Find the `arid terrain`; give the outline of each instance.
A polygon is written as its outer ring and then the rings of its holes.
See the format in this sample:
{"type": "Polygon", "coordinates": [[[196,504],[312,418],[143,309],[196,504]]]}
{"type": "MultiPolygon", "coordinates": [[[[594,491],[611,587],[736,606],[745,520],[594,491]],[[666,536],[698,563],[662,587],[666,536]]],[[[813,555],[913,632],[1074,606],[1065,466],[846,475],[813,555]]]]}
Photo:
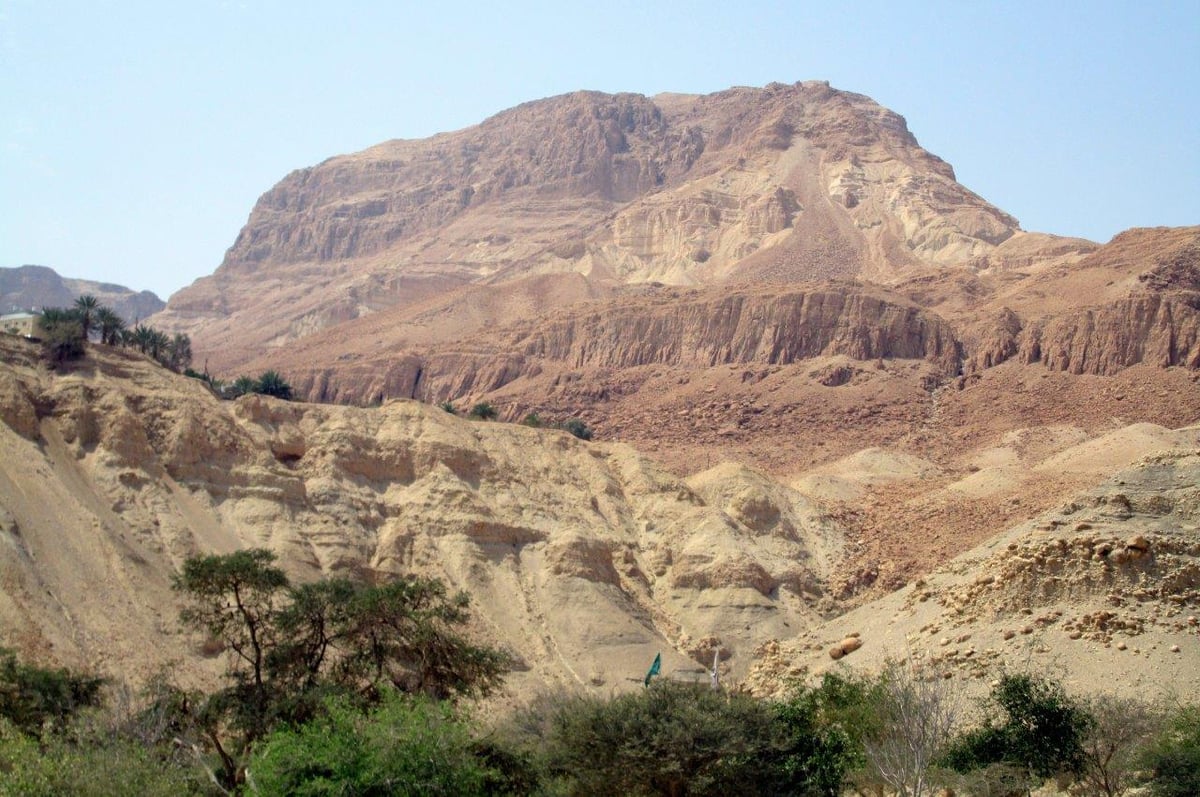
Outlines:
{"type": "Polygon", "coordinates": [[[434,574],[473,595],[477,632],[516,657],[505,695],[516,700],[551,685],[607,693],[637,684],[657,651],[672,678],[700,678],[717,651],[724,677],[769,694],[791,677],[913,655],[976,690],[1003,667],[1029,661],[1065,671],[1072,684],[1135,693],[1200,690],[1200,227],[1132,229],[1103,244],[1030,231],[956,182],[950,165],[919,147],[901,117],[866,98],[812,82],[698,96],[573,94],[525,104],[470,128],[420,141],[392,141],[291,173],[262,197],[216,273],[175,294],[151,323],[192,336],[196,368],[222,378],[280,370],[303,402],[247,396],[231,401],[134,353],[93,344],[82,360],[50,371],[33,343],[0,339],[0,642],[30,655],[142,679],[164,665],[201,680],[221,665],[179,627],[170,578],[187,555],[268,546],[293,576],[434,574]],[[580,418],[595,432],[592,442],[518,423],[532,412],[549,424],[580,418]],[[446,412],[487,401],[500,420],[478,422],[446,412]],[[829,654],[853,633],[862,648],[829,654]]]}

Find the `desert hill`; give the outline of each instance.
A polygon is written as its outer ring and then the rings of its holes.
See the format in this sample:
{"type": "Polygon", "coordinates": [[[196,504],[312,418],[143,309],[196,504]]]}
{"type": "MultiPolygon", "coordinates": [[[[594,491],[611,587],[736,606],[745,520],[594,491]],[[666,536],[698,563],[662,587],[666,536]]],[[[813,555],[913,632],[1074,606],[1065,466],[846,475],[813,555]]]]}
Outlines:
{"type": "MultiPolygon", "coordinates": [[[[874,671],[888,658],[917,661],[943,677],[957,679],[965,693],[980,695],[1001,672],[1031,670],[1053,673],[1075,694],[1104,693],[1155,700],[1163,696],[1186,700],[1200,691],[1200,535],[1200,426],[1172,433],[1159,429],[1132,430],[1124,436],[1152,433],[1180,446],[1143,457],[1102,484],[1025,523],[1019,524],[898,591],[790,640],[765,643],[749,683],[763,694],[783,689],[788,678],[845,668],[874,671]],[[828,652],[853,634],[862,644],[851,654],[834,659],[828,652]]],[[[1077,450],[1068,459],[1094,467],[1104,461],[1077,450]]],[[[1041,466],[1046,472],[1065,463],[1051,460],[1041,466]]]]}
{"type": "Polygon", "coordinates": [[[0,642],[37,657],[91,666],[137,679],[172,661],[198,678],[205,668],[193,641],[180,635],[169,579],[185,556],[262,545],[277,551],[293,576],[431,573],[474,595],[481,635],[515,654],[522,666],[509,680],[517,693],[558,681],[572,688],[619,689],[661,650],[670,672],[695,670],[719,646],[737,671],[749,666],[747,652],[767,634],[778,635],[814,624],[827,608],[824,586],[841,555],[840,533],[814,503],[749,471],[738,470],[716,484],[686,484],[622,444],[586,444],[563,432],[467,421],[421,403],[397,400],[377,409],[293,404],[254,396],[222,403],[201,382],[172,374],[138,355],[99,346],[68,374],[47,373],[38,365],[33,345],[14,339],[0,341],[0,496],[5,583],[0,596],[0,642]]]}
{"type": "MultiPolygon", "coordinates": [[[[624,444],[581,442],[563,432],[465,420],[420,402],[396,400],[375,408],[288,403],[257,396],[222,403],[200,381],[177,376],[135,353],[94,345],[85,359],[63,372],[46,372],[32,343],[0,339],[0,550],[5,578],[0,595],[0,641],[38,659],[89,666],[137,681],[166,664],[188,679],[204,679],[220,662],[179,630],[169,577],[186,555],[249,546],[269,546],[296,579],[339,573],[371,578],[413,572],[438,575],[475,596],[478,633],[515,653],[520,668],[509,677],[509,697],[528,695],[552,683],[601,693],[628,687],[660,649],[671,677],[693,678],[718,650],[726,678],[741,679],[762,658],[753,680],[762,689],[780,664],[774,641],[821,645],[844,613],[870,598],[896,569],[868,574],[863,563],[890,553],[881,544],[925,545],[914,534],[870,537],[848,508],[879,502],[918,514],[962,504],[1007,506],[968,535],[956,535],[952,516],[923,515],[936,540],[915,559],[921,563],[974,546],[1033,513],[1045,524],[1039,505],[1094,486],[1115,470],[1148,455],[1186,464],[1195,460],[1196,431],[1145,423],[1116,427],[1109,417],[1102,435],[1074,425],[957,439],[962,467],[948,467],[912,454],[873,448],[801,473],[788,485],[744,464],[720,463],[684,481],[624,444]],[[1029,506],[1010,500],[1038,487],[1029,506]]],[[[1143,493],[1171,493],[1153,500],[1128,488],[1126,520],[1153,503],[1157,526],[1137,526],[1180,588],[1161,595],[1173,609],[1164,622],[1194,603],[1194,549],[1191,521],[1194,478],[1148,469],[1143,493]]],[[[1182,638],[1181,666],[1196,668],[1195,637],[1182,638]]],[[[1030,590],[1046,589],[1036,568],[1021,583],[1030,590]]],[[[1069,521],[1100,523],[1087,510],[1069,521]]],[[[1117,533],[1097,524],[1096,541],[1117,533]]],[[[1101,506],[1085,493],[1079,507],[1101,506]]]]}
{"type": "Polygon", "coordinates": [[[70,306],[80,295],[93,294],[100,303],[111,308],[128,323],[132,324],[162,310],[166,304],[150,291],[137,292],[120,285],[63,277],[46,266],[27,265],[14,268],[0,268],[0,312],[9,312],[15,309],[22,309],[70,306]]]}

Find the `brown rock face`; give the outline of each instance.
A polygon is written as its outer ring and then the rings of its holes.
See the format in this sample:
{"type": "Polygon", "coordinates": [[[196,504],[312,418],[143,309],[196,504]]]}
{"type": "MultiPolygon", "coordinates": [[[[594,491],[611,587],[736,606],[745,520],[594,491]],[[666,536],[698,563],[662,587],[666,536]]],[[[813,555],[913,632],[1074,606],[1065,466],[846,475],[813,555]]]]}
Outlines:
{"type": "Polygon", "coordinates": [[[668,289],[655,290],[641,296],[592,305],[580,305],[539,322],[518,325],[404,357],[375,357],[366,362],[289,369],[297,389],[314,400],[365,403],[384,397],[412,397],[437,401],[497,390],[518,379],[557,369],[614,370],[656,365],[702,368],[733,364],[785,365],[816,357],[844,356],[858,360],[895,359],[925,361],[946,377],[960,372],[960,348],[948,324],[895,295],[849,283],[785,291],[748,290],[691,292],[668,289]]]}
{"type": "Polygon", "coordinates": [[[485,283],[495,287],[531,275],[580,273],[596,283],[697,285],[729,280],[803,280],[864,276],[885,284],[932,267],[954,266],[988,254],[1017,231],[1016,221],[957,184],[950,166],[919,147],[901,117],[862,97],[815,83],[727,91],[707,96],[577,93],[521,105],[471,128],[419,141],[394,141],[292,173],[263,196],[217,272],[176,294],[156,324],[191,332],[197,353],[211,355],[214,368],[230,367],[263,349],[387,307],[409,307],[458,285],[485,283]]]}

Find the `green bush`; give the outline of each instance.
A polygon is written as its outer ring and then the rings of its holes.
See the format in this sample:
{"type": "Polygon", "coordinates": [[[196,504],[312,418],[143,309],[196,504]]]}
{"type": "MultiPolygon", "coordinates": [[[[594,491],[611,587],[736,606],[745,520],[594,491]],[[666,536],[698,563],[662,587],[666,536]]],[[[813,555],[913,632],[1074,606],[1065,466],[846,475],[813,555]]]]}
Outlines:
{"type": "Polygon", "coordinates": [[[962,774],[997,764],[1007,764],[1027,772],[1030,776],[1043,779],[1062,773],[1078,774],[1083,768],[1085,760],[1083,742],[1093,720],[1083,706],[1068,696],[1058,682],[1026,674],[1002,676],[990,695],[992,711],[981,726],[965,732],[951,742],[943,758],[943,764],[962,774]]]}
{"type": "Polygon", "coordinates": [[[768,705],[746,695],[718,693],[706,686],[659,680],[646,689],[607,700],[584,699],[562,702],[552,717],[544,751],[548,777],[570,795],[700,795],[755,794],[764,792],[773,775],[768,764],[774,753],[775,724],[768,705]]]}
{"type": "Polygon", "coordinates": [[[99,705],[101,701],[100,690],[104,683],[103,679],[75,674],[65,669],[46,669],[19,662],[11,651],[0,648],[0,716],[21,731],[35,736],[46,730],[61,731],[80,709],[99,705]]]}
{"type": "Polygon", "coordinates": [[[365,715],[344,701],[330,702],[323,717],[295,730],[279,730],[266,739],[249,768],[249,777],[260,794],[305,797],[325,795],[481,795],[494,773],[474,753],[471,729],[447,703],[436,703],[424,698],[408,698],[393,693],[387,696],[379,707],[365,715]]]}
{"type": "Polygon", "coordinates": [[[1149,775],[1148,785],[1151,793],[1156,797],[1193,797],[1200,794],[1200,706],[1193,705],[1184,707],[1176,712],[1166,730],[1151,743],[1143,757],[1143,763],[1149,775]]]}
{"type": "Polygon", "coordinates": [[[469,413],[470,418],[482,420],[493,420],[498,416],[498,412],[494,406],[485,401],[475,404],[471,409],[469,413]]]}
{"type": "Polygon", "coordinates": [[[134,741],[115,737],[105,739],[90,737],[71,740],[58,735],[38,740],[18,732],[14,726],[0,719],[0,797],[124,797],[131,795],[150,797],[170,797],[216,793],[197,768],[182,766],[134,741]]]}

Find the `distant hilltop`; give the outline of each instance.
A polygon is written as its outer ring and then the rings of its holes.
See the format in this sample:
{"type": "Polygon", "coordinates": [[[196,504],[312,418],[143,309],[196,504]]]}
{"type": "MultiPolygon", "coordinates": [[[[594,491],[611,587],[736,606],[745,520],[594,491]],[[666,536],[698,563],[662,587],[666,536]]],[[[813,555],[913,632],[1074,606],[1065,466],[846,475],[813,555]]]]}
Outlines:
{"type": "Polygon", "coordinates": [[[14,268],[0,268],[0,313],[38,308],[70,306],[80,295],[93,294],[101,303],[110,307],[129,323],[137,322],[164,308],[166,303],[150,290],[137,292],[125,286],[64,277],[49,267],[37,265],[25,265],[14,268]]]}

